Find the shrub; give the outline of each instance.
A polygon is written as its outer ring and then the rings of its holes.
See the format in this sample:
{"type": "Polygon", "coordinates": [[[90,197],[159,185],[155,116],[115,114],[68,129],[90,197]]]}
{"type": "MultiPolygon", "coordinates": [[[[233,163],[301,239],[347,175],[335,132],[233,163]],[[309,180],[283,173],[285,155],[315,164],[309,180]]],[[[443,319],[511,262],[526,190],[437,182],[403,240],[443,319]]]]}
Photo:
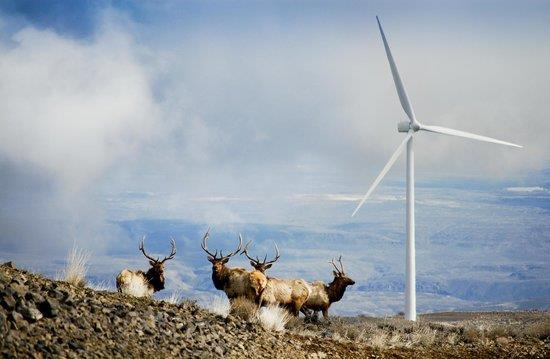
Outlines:
{"type": "Polygon", "coordinates": [[[257,311],[257,305],[252,301],[244,297],[238,297],[232,301],[231,306],[231,314],[237,317],[247,321],[254,319],[257,311]]]}
{"type": "Polygon", "coordinates": [[[479,341],[481,339],[482,335],[479,330],[475,329],[476,328],[468,327],[470,328],[465,328],[463,334],[463,338],[464,342],[469,343],[475,343],[479,341]]]}
{"type": "Polygon", "coordinates": [[[162,300],[166,302],[175,305],[177,305],[183,300],[181,292],[179,290],[175,290],[167,297],[163,298],[162,300]]]}
{"type": "Polygon", "coordinates": [[[546,340],[550,339],[550,324],[549,320],[544,322],[534,323],[530,325],[526,328],[525,333],[528,336],[534,337],[539,339],[542,340],[546,340]]]}
{"type": "Polygon", "coordinates": [[[205,309],[206,309],[212,313],[223,317],[227,317],[230,312],[231,308],[231,306],[227,298],[223,296],[214,296],[207,304],[205,309]]]}
{"type": "Polygon", "coordinates": [[[304,320],[298,317],[292,316],[290,316],[288,321],[285,326],[288,329],[297,329],[303,326],[304,320]]]}
{"type": "Polygon", "coordinates": [[[366,329],[364,329],[354,326],[350,326],[350,327],[346,332],[346,336],[348,339],[353,341],[360,342],[364,341],[364,339],[366,335],[366,329]]]}
{"type": "Polygon", "coordinates": [[[427,346],[431,345],[435,342],[437,333],[436,330],[433,330],[428,327],[424,327],[416,330],[415,330],[411,336],[411,340],[413,345],[418,344],[427,346]]]}
{"type": "Polygon", "coordinates": [[[109,281],[104,280],[104,281],[93,283],[88,283],[87,286],[89,288],[96,291],[113,291],[113,287],[114,288],[109,281]]]}
{"type": "Polygon", "coordinates": [[[455,345],[459,342],[459,338],[457,334],[453,332],[450,333],[450,334],[446,336],[444,344],[455,345]]]}
{"type": "Polygon", "coordinates": [[[506,337],[510,335],[511,331],[507,328],[503,326],[496,326],[492,328],[487,330],[486,336],[491,339],[495,339],[499,337],[506,337]]]}
{"type": "Polygon", "coordinates": [[[62,271],[58,274],[56,279],[64,281],[76,286],[80,286],[82,287],[86,285],[86,281],[85,276],[87,271],[88,263],[90,257],[90,253],[73,245],[72,249],[68,253],[65,266],[62,271]]]}
{"type": "Polygon", "coordinates": [[[385,332],[377,331],[370,336],[368,342],[372,347],[380,349],[380,348],[384,348],[386,345],[387,335],[385,332]]]}
{"type": "Polygon", "coordinates": [[[284,309],[278,306],[274,305],[269,305],[271,306],[261,308],[256,314],[256,319],[265,330],[272,331],[284,331],[286,323],[290,320],[290,314],[284,309]]]}

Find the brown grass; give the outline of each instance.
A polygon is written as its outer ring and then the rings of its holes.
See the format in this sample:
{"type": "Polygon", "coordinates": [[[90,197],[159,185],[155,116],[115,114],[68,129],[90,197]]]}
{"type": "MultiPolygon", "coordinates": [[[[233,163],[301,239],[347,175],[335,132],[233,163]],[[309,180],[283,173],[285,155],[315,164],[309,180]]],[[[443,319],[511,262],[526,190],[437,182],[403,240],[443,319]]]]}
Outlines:
{"type": "Polygon", "coordinates": [[[87,282],[85,277],[87,272],[88,267],[88,263],[91,255],[89,252],[77,247],[75,243],[69,252],[68,252],[65,266],[61,272],[56,275],[56,280],[61,280],[76,286],[82,287],[86,286],[87,282]]]}
{"type": "Polygon", "coordinates": [[[458,313],[454,319],[452,314],[446,313],[446,317],[434,315],[421,316],[417,322],[409,322],[398,316],[385,318],[372,318],[366,317],[346,318],[334,317],[328,322],[322,321],[315,323],[302,319],[297,320],[288,328],[294,333],[359,343],[363,343],[376,348],[417,348],[440,347],[462,345],[485,347],[507,345],[511,343],[522,343],[526,345],[533,340],[550,341],[550,312],[516,312],[514,313],[473,313],[469,316],[462,312],[462,319],[458,313]]]}
{"type": "Polygon", "coordinates": [[[545,321],[547,322],[542,322],[530,324],[526,329],[525,332],[526,335],[537,338],[541,340],[550,340],[550,321],[545,321]]]}
{"type": "Polygon", "coordinates": [[[244,320],[250,321],[254,318],[257,311],[257,305],[250,300],[244,297],[240,297],[232,300],[231,306],[230,313],[235,316],[244,320]]]}

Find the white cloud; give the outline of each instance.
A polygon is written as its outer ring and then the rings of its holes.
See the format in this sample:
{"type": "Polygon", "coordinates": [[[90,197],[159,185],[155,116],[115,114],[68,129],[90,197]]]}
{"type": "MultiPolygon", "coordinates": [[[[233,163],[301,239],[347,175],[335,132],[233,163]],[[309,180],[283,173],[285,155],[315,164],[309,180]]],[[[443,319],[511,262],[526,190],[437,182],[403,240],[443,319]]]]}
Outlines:
{"type": "Polygon", "coordinates": [[[2,206],[5,210],[0,213],[0,221],[5,229],[0,242],[8,247],[39,251],[62,249],[74,241],[83,247],[101,251],[113,237],[122,234],[107,221],[102,206],[97,203],[93,194],[97,189],[101,179],[123,160],[138,157],[144,146],[160,137],[166,128],[152,90],[152,71],[143,64],[139,48],[127,31],[117,27],[121,20],[113,13],[106,12],[96,36],[89,40],[75,40],[46,29],[42,30],[27,25],[12,36],[10,40],[0,43],[0,105],[2,112],[0,119],[0,165],[4,184],[2,206]],[[27,182],[32,185],[20,185],[27,182]]]}
{"type": "Polygon", "coordinates": [[[3,45],[0,51],[0,106],[3,110],[0,120],[0,153],[12,162],[26,162],[45,170],[67,189],[78,190],[94,181],[111,165],[124,156],[138,149],[140,144],[152,138],[159,126],[158,115],[159,111],[152,96],[149,75],[136,57],[133,41],[126,33],[107,25],[90,43],[65,38],[51,31],[26,27],[13,36],[14,45],[3,45]]]}
{"type": "Polygon", "coordinates": [[[547,189],[539,186],[534,186],[532,187],[509,187],[506,189],[508,192],[521,193],[550,193],[550,190],[547,189]]]}

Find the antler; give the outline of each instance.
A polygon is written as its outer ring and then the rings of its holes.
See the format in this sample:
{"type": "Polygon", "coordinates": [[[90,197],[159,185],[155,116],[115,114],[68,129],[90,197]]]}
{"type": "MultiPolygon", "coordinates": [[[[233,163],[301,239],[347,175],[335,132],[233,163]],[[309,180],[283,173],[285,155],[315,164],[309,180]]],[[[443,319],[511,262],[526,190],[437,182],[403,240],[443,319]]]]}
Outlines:
{"type": "Polygon", "coordinates": [[[341,258],[342,258],[342,255],[340,255],[338,261],[340,263],[341,271],[342,274],[345,274],[345,272],[341,258]]]}
{"type": "Polygon", "coordinates": [[[207,247],[207,241],[209,237],[209,232],[210,228],[209,228],[203,237],[201,244],[202,249],[209,255],[214,258],[216,259],[217,257],[218,252],[216,249],[216,252],[214,254],[209,251],[207,247]]]}
{"type": "Polygon", "coordinates": [[[169,256],[164,258],[160,263],[164,263],[165,261],[173,259],[176,253],[176,247],[175,240],[172,236],[171,238],[171,252],[169,256]]]}
{"type": "Polygon", "coordinates": [[[174,238],[171,238],[171,252],[169,256],[160,261],[159,258],[154,258],[150,256],[145,252],[144,247],[144,241],[146,237],[147,236],[143,236],[139,246],[139,250],[143,253],[145,257],[152,261],[157,262],[163,263],[168,260],[173,259],[176,253],[176,246],[174,238]]]}
{"type": "Polygon", "coordinates": [[[234,251],[225,256],[223,256],[221,250],[220,252],[220,256],[221,254],[223,258],[228,258],[233,256],[241,251],[242,249],[243,240],[241,235],[239,233],[239,243],[237,249],[234,251]]]}
{"type": "MultiPolygon", "coordinates": [[[[269,264],[274,263],[280,258],[280,254],[279,249],[276,243],[274,242],[275,247],[276,251],[276,255],[274,259],[270,261],[266,262],[264,257],[264,264],[269,264]]],[[[266,255],[267,257],[267,254],[266,255]]]]}
{"type": "Polygon", "coordinates": [[[260,261],[259,257],[255,257],[257,258],[255,259],[249,256],[248,251],[248,247],[252,241],[250,241],[246,244],[245,248],[242,253],[245,254],[248,259],[252,261],[257,265],[263,265],[275,263],[280,257],[280,253],[277,245],[275,242],[276,255],[274,259],[269,261],[267,261],[267,253],[265,256],[263,261],[260,261]]]}
{"type": "Polygon", "coordinates": [[[214,254],[209,251],[207,247],[207,241],[209,237],[209,229],[205,234],[202,240],[201,246],[204,251],[213,258],[217,260],[226,259],[224,258],[229,258],[241,251],[242,247],[242,238],[239,234],[239,243],[236,250],[224,256],[222,251],[220,251],[220,255],[218,258],[218,251],[216,250],[214,254]]]}
{"type": "Polygon", "coordinates": [[[334,258],[333,257],[329,263],[331,263],[333,265],[337,272],[338,273],[344,275],[345,273],[343,265],[341,260],[342,256],[340,255],[338,259],[339,264],[340,262],[340,267],[342,268],[338,268],[334,262],[334,258]]]}
{"type": "Polygon", "coordinates": [[[144,247],[144,241],[146,237],[145,234],[142,238],[142,239],[139,246],[139,250],[143,253],[145,257],[152,261],[157,262],[160,260],[158,258],[156,259],[150,256],[145,252],[144,247]]]}
{"type": "Polygon", "coordinates": [[[248,247],[252,242],[252,240],[250,240],[246,245],[244,249],[241,254],[245,254],[248,259],[258,264],[259,262],[259,258],[255,259],[249,256],[248,251],[248,247]]]}

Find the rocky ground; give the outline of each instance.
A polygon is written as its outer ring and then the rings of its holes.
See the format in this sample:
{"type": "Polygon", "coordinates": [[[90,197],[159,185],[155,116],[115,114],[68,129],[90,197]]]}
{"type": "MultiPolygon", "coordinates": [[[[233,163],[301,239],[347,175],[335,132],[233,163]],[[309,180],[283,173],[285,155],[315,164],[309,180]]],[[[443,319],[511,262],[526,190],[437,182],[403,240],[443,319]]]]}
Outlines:
{"type": "Polygon", "coordinates": [[[193,357],[200,358],[217,357],[240,358],[274,357],[285,358],[419,358],[464,358],[525,357],[544,358],[550,356],[549,340],[538,334],[532,337],[510,338],[506,337],[493,345],[481,344],[474,341],[468,345],[438,345],[434,342],[419,342],[410,346],[377,346],[368,341],[349,337],[341,333],[359,328],[367,329],[373,327],[336,319],[331,324],[295,321],[286,333],[268,332],[259,325],[229,314],[226,318],[207,312],[188,300],[177,305],[155,300],[134,298],[117,293],[100,292],[49,279],[14,268],[9,265],[1,265],[0,273],[0,357],[126,357],[193,357]]]}

